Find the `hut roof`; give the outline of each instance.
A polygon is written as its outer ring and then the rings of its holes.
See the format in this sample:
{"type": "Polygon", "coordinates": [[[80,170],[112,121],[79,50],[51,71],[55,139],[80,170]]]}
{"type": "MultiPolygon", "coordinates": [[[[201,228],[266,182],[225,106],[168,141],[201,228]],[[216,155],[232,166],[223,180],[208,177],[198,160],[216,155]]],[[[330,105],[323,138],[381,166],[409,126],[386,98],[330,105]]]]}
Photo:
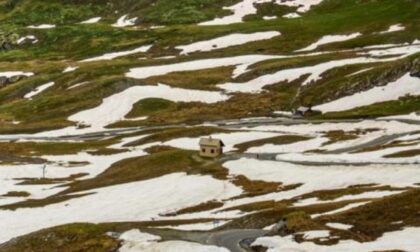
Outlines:
{"type": "Polygon", "coordinates": [[[209,137],[211,138],[201,138],[199,142],[200,145],[205,146],[219,147],[223,147],[225,146],[222,140],[209,137]]]}

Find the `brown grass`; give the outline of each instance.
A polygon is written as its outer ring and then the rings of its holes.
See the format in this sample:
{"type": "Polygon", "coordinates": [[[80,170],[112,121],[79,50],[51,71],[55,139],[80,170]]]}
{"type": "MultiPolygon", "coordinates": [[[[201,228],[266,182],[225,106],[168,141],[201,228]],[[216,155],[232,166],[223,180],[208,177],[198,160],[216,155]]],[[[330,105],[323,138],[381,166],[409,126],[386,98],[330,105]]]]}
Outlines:
{"type": "Polygon", "coordinates": [[[397,158],[412,157],[419,156],[420,154],[420,149],[412,149],[414,150],[410,150],[398,152],[390,154],[383,156],[386,158],[397,158]]]}
{"type": "Polygon", "coordinates": [[[170,73],[163,76],[153,77],[147,79],[144,81],[148,84],[154,84],[163,83],[171,86],[189,89],[208,90],[220,90],[215,86],[218,84],[225,83],[231,80],[232,73],[235,67],[230,66],[228,67],[223,67],[208,69],[194,71],[176,72],[170,73]]]}
{"type": "Polygon", "coordinates": [[[324,222],[338,222],[350,224],[354,226],[351,230],[354,235],[354,239],[361,241],[372,241],[383,235],[383,233],[399,230],[404,226],[420,226],[420,220],[419,216],[420,208],[420,189],[411,189],[409,191],[399,194],[386,197],[381,199],[375,200],[368,204],[351,210],[333,215],[319,217],[319,219],[324,222]],[[401,220],[403,224],[395,224],[401,220]]]}
{"type": "Polygon", "coordinates": [[[5,197],[26,197],[30,196],[30,193],[29,193],[25,191],[11,191],[7,193],[1,196],[5,197]]]}
{"type": "Polygon", "coordinates": [[[235,145],[234,147],[238,149],[239,152],[243,152],[252,147],[259,146],[266,144],[273,144],[278,145],[289,144],[310,139],[311,138],[303,136],[295,135],[283,135],[285,136],[280,136],[269,138],[251,141],[235,145]]]}

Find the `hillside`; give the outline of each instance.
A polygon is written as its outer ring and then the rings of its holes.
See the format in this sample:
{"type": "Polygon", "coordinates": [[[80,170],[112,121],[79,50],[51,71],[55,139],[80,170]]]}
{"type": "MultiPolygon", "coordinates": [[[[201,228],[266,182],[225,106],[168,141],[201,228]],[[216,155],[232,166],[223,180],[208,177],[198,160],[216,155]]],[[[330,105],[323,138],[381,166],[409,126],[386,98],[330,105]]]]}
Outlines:
{"type": "Polygon", "coordinates": [[[420,2],[415,0],[110,0],[0,0],[0,179],[0,251],[235,251],[223,240],[253,237],[242,245],[253,251],[287,251],[293,249],[304,251],[415,251],[420,245],[416,238],[420,232],[418,188],[420,181],[420,2]],[[224,141],[224,155],[214,158],[199,156],[199,139],[208,136],[224,141]],[[288,219],[288,231],[282,236],[265,232],[284,217],[288,219]]]}

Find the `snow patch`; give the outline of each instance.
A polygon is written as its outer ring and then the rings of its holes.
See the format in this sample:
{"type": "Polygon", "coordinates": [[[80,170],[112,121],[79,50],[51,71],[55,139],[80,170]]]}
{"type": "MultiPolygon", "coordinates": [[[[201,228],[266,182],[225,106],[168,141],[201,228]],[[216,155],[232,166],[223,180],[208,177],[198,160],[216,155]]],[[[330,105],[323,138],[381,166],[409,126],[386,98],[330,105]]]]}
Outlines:
{"type": "Polygon", "coordinates": [[[135,25],[135,21],[136,22],[138,18],[136,17],[130,19],[129,20],[128,15],[123,15],[117,20],[118,21],[111,26],[116,27],[124,27],[131,26],[135,25]]]}
{"type": "Polygon", "coordinates": [[[24,98],[29,99],[30,99],[35,96],[41,93],[47,89],[51,87],[55,84],[54,82],[50,82],[48,83],[47,83],[36,88],[32,91],[28,93],[24,96],[24,98]]]}
{"type": "Polygon", "coordinates": [[[388,101],[398,100],[401,97],[408,95],[414,95],[412,96],[420,95],[420,78],[412,77],[408,73],[395,81],[391,82],[384,86],[378,86],[368,90],[353,94],[353,95],[344,97],[334,101],[314,107],[315,110],[319,110],[323,112],[323,113],[332,112],[344,111],[377,103],[388,101]]]}
{"type": "Polygon", "coordinates": [[[108,53],[104,54],[104,55],[91,58],[80,61],[83,62],[88,62],[106,60],[111,60],[116,58],[134,54],[139,53],[144,53],[148,51],[153,45],[146,45],[134,49],[125,51],[108,53]]]}
{"type": "Polygon", "coordinates": [[[325,246],[326,245],[318,245],[311,242],[305,242],[299,243],[295,241],[292,235],[284,237],[279,236],[271,237],[262,237],[257,239],[252,245],[255,246],[263,246],[268,248],[267,252],[289,251],[312,252],[328,252],[333,251],[337,252],[360,251],[389,251],[393,250],[410,251],[418,251],[418,237],[420,237],[420,228],[416,227],[409,227],[402,230],[386,233],[375,241],[361,243],[353,240],[341,240],[338,244],[325,246]]]}
{"type": "Polygon", "coordinates": [[[246,43],[258,41],[270,39],[275,37],[281,35],[281,33],[276,31],[270,31],[266,32],[259,32],[248,34],[232,34],[217,38],[205,41],[202,41],[190,44],[189,45],[177,46],[176,49],[182,50],[181,54],[187,54],[198,51],[205,52],[225,48],[232,46],[246,44],[246,43]]]}
{"type": "Polygon", "coordinates": [[[330,35],[324,36],[316,42],[312,44],[307,47],[296,51],[297,52],[302,52],[315,50],[317,48],[321,45],[323,45],[331,43],[340,42],[350,40],[358,37],[362,35],[361,33],[352,33],[354,34],[344,35],[330,35]]]}
{"type": "Polygon", "coordinates": [[[107,125],[124,119],[126,114],[130,112],[136,102],[146,98],[161,98],[176,102],[194,102],[213,103],[226,100],[230,97],[219,92],[204,91],[175,88],[165,85],[160,84],[156,86],[137,86],[131,87],[119,93],[113,95],[104,99],[101,105],[91,109],[83,111],[69,117],[69,120],[82,123],[90,126],[95,129],[102,129],[107,125]]]}
{"type": "Polygon", "coordinates": [[[99,22],[102,18],[100,17],[94,17],[92,18],[91,18],[87,20],[80,22],[80,24],[94,24],[99,22]]]}

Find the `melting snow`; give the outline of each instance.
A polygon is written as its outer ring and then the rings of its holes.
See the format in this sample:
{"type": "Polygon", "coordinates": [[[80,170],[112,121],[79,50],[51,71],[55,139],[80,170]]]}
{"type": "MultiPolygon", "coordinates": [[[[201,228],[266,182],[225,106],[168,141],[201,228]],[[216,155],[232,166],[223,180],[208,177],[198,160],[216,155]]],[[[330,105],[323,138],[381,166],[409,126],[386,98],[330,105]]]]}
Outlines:
{"type": "Polygon", "coordinates": [[[143,233],[135,229],[124,232],[119,238],[123,241],[122,247],[118,250],[121,252],[140,252],[138,251],[147,252],[180,252],[178,251],[187,252],[228,252],[228,250],[224,248],[196,243],[183,241],[178,241],[174,240],[170,241],[160,241],[161,237],[153,235],[147,233],[143,233]]]}
{"type": "Polygon", "coordinates": [[[344,35],[330,35],[324,36],[316,42],[312,44],[307,47],[296,51],[297,52],[311,51],[314,50],[321,45],[337,42],[340,42],[349,40],[353,39],[362,35],[361,33],[352,33],[354,34],[344,35]]]}
{"type": "Polygon", "coordinates": [[[384,34],[394,32],[400,31],[404,31],[405,29],[405,27],[400,24],[395,24],[397,25],[391,25],[388,30],[380,32],[380,34],[384,34]]]}
{"type": "Polygon", "coordinates": [[[47,24],[43,24],[39,25],[32,25],[27,27],[27,28],[36,29],[49,29],[57,27],[55,26],[57,25],[47,24]]]}
{"type": "Polygon", "coordinates": [[[29,99],[30,99],[35,96],[39,94],[45,90],[51,87],[55,84],[54,82],[50,82],[48,83],[47,83],[36,88],[32,91],[28,93],[24,96],[24,98],[29,99]]]}
{"type": "Polygon", "coordinates": [[[368,90],[353,94],[353,95],[344,97],[334,101],[314,107],[315,110],[319,110],[325,113],[330,112],[350,110],[359,107],[367,106],[373,104],[381,102],[396,100],[401,97],[408,95],[414,95],[412,96],[420,95],[420,78],[412,77],[408,73],[395,81],[391,82],[384,86],[378,86],[368,90]]]}
{"type": "Polygon", "coordinates": [[[131,26],[135,25],[136,20],[138,19],[137,17],[129,19],[128,16],[129,15],[125,15],[121,17],[117,20],[118,21],[111,26],[116,27],[124,27],[131,26]]]}
{"type": "Polygon", "coordinates": [[[325,238],[330,236],[330,231],[326,230],[311,230],[313,231],[309,231],[303,232],[304,239],[312,239],[325,238]]]}
{"type": "Polygon", "coordinates": [[[353,240],[341,240],[338,244],[326,246],[315,244],[311,242],[305,242],[299,243],[294,240],[293,236],[279,237],[281,236],[269,237],[262,237],[257,239],[253,244],[253,246],[261,245],[268,248],[267,252],[289,251],[312,252],[328,252],[333,251],[337,252],[360,251],[389,251],[394,250],[413,251],[413,252],[418,250],[418,237],[420,237],[420,228],[416,227],[409,227],[402,230],[386,233],[381,237],[374,241],[361,243],[353,240]]]}
{"type": "Polygon", "coordinates": [[[197,42],[189,45],[178,46],[175,48],[182,50],[181,54],[187,54],[199,51],[203,52],[210,51],[218,49],[225,48],[232,46],[245,44],[251,42],[270,39],[274,37],[278,36],[282,33],[275,31],[269,31],[267,32],[260,32],[248,34],[232,34],[210,40],[197,42]]]}
{"type": "Polygon", "coordinates": [[[286,14],[281,17],[285,18],[292,19],[294,18],[297,18],[302,17],[297,13],[288,13],[290,14],[286,14]]]}
{"type": "Polygon", "coordinates": [[[91,18],[87,20],[81,22],[80,24],[91,24],[98,23],[101,19],[101,17],[94,17],[92,18],[91,18]]]}
{"type": "Polygon", "coordinates": [[[107,53],[101,56],[99,56],[83,60],[80,62],[88,62],[104,60],[111,60],[120,57],[138,53],[143,53],[148,51],[152,46],[153,45],[145,45],[132,50],[117,52],[107,53]]]}
{"type": "Polygon", "coordinates": [[[75,66],[77,67],[68,66],[70,67],[67,67],[67,68],[63,70],[63,73],[73,72],[74,71],[80,67],[75,66]]]}
{"type": "Polygon", "coordinates": [[[30,72],[14,71],[9,71],[7,72],[0,72],[0,77],[5,77],[10,78],[16,76],[21,76],[21,75],[29,77],[34,75],[34,74],[30,72]]]}
{"type": "Polygon", "coordinates": [[[136,102],[146,98],[160,98],[177,102],[194,102],[213,103],[226,100],[229,97],[218,92],[204,91],[175,88],[165,85],[160,84],[156,86],[134,86],[104,99],[101,105],[95,108],[80,112],[69,117],[69,120],[83,123],[89,125],[95,129],[101,129],[107,125],[124,119],[125,115],[129,113],[136,102]]]}
{"type": "Polygon", "coordinates": [[[189,176],[184,173],[175,173],[148,180],[100,188],[89,192],[93,194],[42,207],[32,208],[21,208],[14,211],[0,210],[0,231],[0,244],[14,237],[22,235],[41,229],[68,223],[83,222],[98,223],[103,222],[136,221],[149,220],[153,217],[158,218],[160,213],[175,209],[181,209],[212,200],[221,200],[238,195],[243,191],[229,182],[214,179],[210,176],[189,176]]]}
{"type": "Polygon", "coordinates": [[[243,56],[227,57],[223,58],[207,59],[197,60],[172,64],[141,67],[131,69],[126,75],[127,77],[139,79],[144,79],[155,76],[159,76],[174,72],[185,71],[190,71],[215,68],[226,66],[231,66],[236,65],[237,67],[234,73],[234,76],[238,76],[244,73],[249,66],[255,63],[266,60],[273,59],[283,58],[285,56],[261,55],[245,55],[243,56]]]}
{"type": "Polygon", "coordinates": [[[327,223],[326,226],[336,229],[344,230],[348,230],[352,228],[354,226],[350,225],[341,223],[327,223]]]}

